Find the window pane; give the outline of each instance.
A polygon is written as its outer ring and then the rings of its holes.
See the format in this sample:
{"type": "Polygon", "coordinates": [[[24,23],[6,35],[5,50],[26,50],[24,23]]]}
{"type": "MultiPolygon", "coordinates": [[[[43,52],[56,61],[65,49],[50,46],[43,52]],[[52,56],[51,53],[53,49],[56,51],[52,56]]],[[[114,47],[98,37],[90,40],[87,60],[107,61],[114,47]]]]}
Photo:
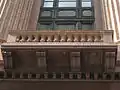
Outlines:
{"type": "Polygon", "coordinates": [[[41,14],[41,16],[51,16],[51,12],[49,11],[43,11],[41,14]]]}
{"type": "Polygon", "coordinates": [[[92,7],[91,2],[91,0],[82,0],[82,7],[92,7]]]}
{"type": "Polygon", "coordinates": [[[85,10],[82,12],[83,16],[92,16],[92,11],[90,10],[85,10]]]}
{"type": "Polygon", "coordinates": [[[59,7],[76,7],[76,2],[59,2],[59,7]]]}
{"type": "Polygon", "coordinates": [[[71,66],[71,71],[80,71],[80,52],[71,52],[71,58],[70,56],[71,60],[70,59],[71,66]]]}
{"type": "Polygon", "coordinates": [[[61,1],[77,1],[75,0],[58,0],[61,1]]]}
{"type": "Polygon", "coordinates": [[[75,25],[57,25],[57,29],[64,30],[70,30],[75,29],[75,25]]]}
{"type": "Polygon", "coordinates": [[[105,61],[106,59],[105,64],[105,70],[106,72],[110,72],[114,71],[115,65],[115,52],[105,52],[105,61]]]}
{"type": "Polygon", "coordinates": [[[44,7],[53,7],[53,2],[44,2],[44,7]]]}
{"type": "Polygon", "coordinates": [[[51,24],[38,24],[38,29],[41,30],[50,30],[51,28],[51,24]]]}
{"type": "Polygon", "coordinates": [[[92,28],[92,24],[82,24],[82,30],[91,30],[92,28]]]}
{"type": "Polygon", "coordinates": [[[55,1],[53,0],[44,0],[47,1],[55,1]]]}
{"type": "Polygon", "coordinates": [[[91,0],[82,0],[82,2],[91,2],[91,0]]]}
{"type": "Polygon", "coordinates": [[[91,2],[82,2],[82,7],[92,7],[91,2]]]}
{"type": "Polygon", "coordinates": [[[75,11],[59,11],[58,16],[75,16],[75,11]]]}

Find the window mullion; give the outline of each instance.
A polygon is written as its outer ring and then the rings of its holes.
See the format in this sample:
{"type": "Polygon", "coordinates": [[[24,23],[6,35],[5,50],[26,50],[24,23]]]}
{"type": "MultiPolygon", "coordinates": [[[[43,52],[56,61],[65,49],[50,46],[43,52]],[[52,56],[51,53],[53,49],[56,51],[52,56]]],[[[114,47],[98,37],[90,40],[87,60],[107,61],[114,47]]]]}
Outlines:
{"type": "Polygon", "coordinates": [[[79,30],[83,29],[82,28],[82,26],[81,22],[79,22],[78,27],[79,30]]]}
{"type": "Polygon", "coordinates": [[[79,22],[77,22],[76,25],[76,30],[79,30],[79,22]]]}
{"type": "Polygon", "coordinates": [[[56,28],[56,26],[55,19],[52,24],[52,29],[55,30],[56,28]]]}
{"type": "Polygon", "coordinates": [[[56,8],[58,4],[58,0],[54,0],[54,5],[53,3],[54,10],[56,8]]]}
{"type": "Polygon", "coordinates": [[[80,8],[79,11],[78,16],[79,14],[79,18],[82,18],[82,8],[80,8]]]}

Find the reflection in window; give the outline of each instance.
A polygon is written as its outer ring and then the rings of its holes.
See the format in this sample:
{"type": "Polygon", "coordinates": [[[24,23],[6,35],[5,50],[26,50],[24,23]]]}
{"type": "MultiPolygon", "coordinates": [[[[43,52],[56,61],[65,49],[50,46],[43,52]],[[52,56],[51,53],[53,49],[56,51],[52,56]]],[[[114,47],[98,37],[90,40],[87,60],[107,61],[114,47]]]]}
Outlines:
{"type": "Polygon", "coordinates": [[[59,7],[76,7],[76,2],[59,2],[58,8],[59,7]]]}
{"type": "Polygon", "coordinates": [[[53,2],[44,2],[44,6],[42,7],[53,7],[53,2]]]}
{"type": "Polygon", "coordinates": [[[57,24],[57,29],[62,30],[74,30],[75,29],[75,25],[73,24],[66,24],[68,25],[64,24],[59,24],[58,26],[57,24]]]}
{"type": "Polygon", "coordinates": [[[51,12],[49,11],[43,11],[42,13],[41,11],[41,16],[51,16],[51,12]]]}
{"type": "Polygon", "coordinates": [[[91,24],[82,24],[82,30],[92,30],[93,29],[93,25],[91,24]]]}
{"type": "Polygon", "coordinates": [[[82,0],[82,7],[92,7],[91,2],[91,0],[82,0]]]}
{"type": "Polygon", "coordinates": [[[59,11],[58,16],[75,16],[75,11],[59,11]]]}
{"type": "Polygon", "coordinates": [[[55,1],[53,0],[44,0],[47,1],[55,1]]]}
{"type": "Polygon", "coordinates": [[[83,16],[92,16],[92,11],[90,10],[85,10],[82,12],[83,16]]]}
{"type": "Polygon", "coordinates": [[[38,67],[44,71],[46,71],[46,65],[47,67],[46,60],[46,52],[36,52],[37,60],[38,67]]]}
{"type": "Polygon", "coordinates": [[[58,0],[61,1],[67,1],[65,2],[70,1],[77,1],[75,0],[58,0]]]}
{"type": "Polygon", "coordinates": [[[41,30],[50,30],[51,28],[51,24],[38,24],[38,29],[41,30]]]}

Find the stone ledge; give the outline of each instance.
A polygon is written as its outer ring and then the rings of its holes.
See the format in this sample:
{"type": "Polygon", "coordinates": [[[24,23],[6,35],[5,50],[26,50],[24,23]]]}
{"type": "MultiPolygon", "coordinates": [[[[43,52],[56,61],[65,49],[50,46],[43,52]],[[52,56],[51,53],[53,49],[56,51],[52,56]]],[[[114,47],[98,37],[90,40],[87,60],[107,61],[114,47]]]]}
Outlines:
{"type": "MultiPolygon", "coordinates": [[[[10,31],[9,34],[9,35],[13,36],[11,38],[14,40],[12,41],[8,40],[8,42],[113,42],[113,36],[112,38],[113,31],[111,30],[59,30],[55,31],[51,30],[46,31],[48,30],[36,31],[20,31],[16,30],[18,31],[12,30],[14,31],[10,31]]],[[[7,38],[10,39],[10,37],[7,38]]]]}
{"type": "Polygon", "coordinates": [[[82,42],[40,42],[42,43],[38,42],[33,42],[35,43],[31,42],[15,42],[13,43],[4,43],[1,45],[2,49],[7,48],[18,49],[22,48],[27,49],[31,48],[34,49],[40,48],[38,49],[43,48],[75,48],[73,49],[78,48],[107,48],[105,49],[109,48],[114,49],[112,48],[117,49],[117,45],[113,43],[103,43],[97,42],[99,43],[95,42],[97,43],[84,42],[80,43],[82,42]]]}

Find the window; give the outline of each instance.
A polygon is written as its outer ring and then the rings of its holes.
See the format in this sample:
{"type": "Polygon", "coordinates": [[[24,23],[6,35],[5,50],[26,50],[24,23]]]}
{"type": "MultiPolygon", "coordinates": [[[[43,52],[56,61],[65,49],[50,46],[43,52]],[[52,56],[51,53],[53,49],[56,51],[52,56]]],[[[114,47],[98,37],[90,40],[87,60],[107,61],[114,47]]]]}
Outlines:
{"type": "Polygon", "coordinates": [[[41,16],[42,16],[46,17],[51,16],[51,12],[49,11],[43,11],[42,13],[41,11],[41,16]]]}
{"type": "Polygon", "coordinates": [[[70,30],[74,29],[74,25],[57,25],[57,29],[62,30],[66,29],[64,30],[70,30]]]}
{"type": "Polygon", "coordinates": [[[46,70],[46,65],[47,67],[46,60],[46,52],[36,52],[37,60],[38,67],[44,71],[46,70]]]}
{"type": "Polygon", "coordinates": [[[51,30],[52,28],[52,23],[50,22],[43,22],[39,24],[38,22],[38,29],[43,30],[51,30]]]}
{"type": "Polygon", "coordinates": [[[4,60],[5,68],[8,69],[12,69],[13,67],[13,62],[12,53],[10,52],[6,52],[2,55],[4,55],[4,60]]]}
{"type": "Polygon", "coordinates": [[[58,7],[76,7],[76,0],[59,0],[58,3],[58,7]]]}
{"type": "Polygon", "coordinates": [[[74,30],[76,26],[76,23],[74,22],[69,23],[71,22],[60,22],[58,23],[57,21],[56,25],[56,29],[61,30],[74,30]]]}
{"type": "Polygon", "coordinates": [[[93,29],[94,17],[94,10],[92,5],[92,1],[90,0],[43,0],[43,3],[40,9],[40,12],[38,22],[37,29],[40,30],[59,30],[57,29],[63,30],[61,29],[68,30],[74,30],[72,29],[77,30],[86,28],[89,29],[93,29]],[[82,25],[83,21],[88,23],[88,25],[82,25]],[[48,22],[52,22],[50,23],[48,25],[48,22]],[[63,24],[58,24],[62,22],[63,24]],[[71,24],[70,22],[75,22],[71,24]],[[45,23],[47,24],[42,24],[45,23]],[[65,23],[63,23],[64,21],[65,23]],[[88,27],[85,27],[86,26],[88,27]]]}
{"type": "Polygon", "coordinates": [[[92,5],[91,0],[82,0],[82,7],[92,7],[92,5]]]}
{"type": "Polygon", "coordinates": [[[76,7],[76,2],[59,2],[59,6],[57,7],[76,7]]]}
{"type": "Polygon", "coordinates": [[[82,30],[90,30],[94,27],[92,27],[93,25],[89,23],[87,24],[83,23],[82,26],[82,30]]]}
{"type": "Polygon", "coordinates": [[[70,60],[71,66],[71,71],[74,72],[80,71],[80,52],[71,52],[71,62],[70,60]]]}
{"type": "Polygon", "coordinates": [[[82,16],[89,16],[87,17],[92,16],[92,11],[90,10],[83,10],[82,12],[82,16]]]}
{"type": "Polygon", "coordinates": [[[58,14],[58,16],[75,16],[76,14],[76,12],[75,11],[71,11],[63,10],[64,11],[59,11],[58,14]]]}
{"type": "Polygon", "coordinates": [[[106,52],[105,55],[105,70],[106,72],[110,72],[114,71],[115,65],[115,52],[106,52]]]}
{"type": "Polygon", "coordinates": [[[53,0],[45,0],[44,3],[43,7],[53,7],[53,0]]]}

